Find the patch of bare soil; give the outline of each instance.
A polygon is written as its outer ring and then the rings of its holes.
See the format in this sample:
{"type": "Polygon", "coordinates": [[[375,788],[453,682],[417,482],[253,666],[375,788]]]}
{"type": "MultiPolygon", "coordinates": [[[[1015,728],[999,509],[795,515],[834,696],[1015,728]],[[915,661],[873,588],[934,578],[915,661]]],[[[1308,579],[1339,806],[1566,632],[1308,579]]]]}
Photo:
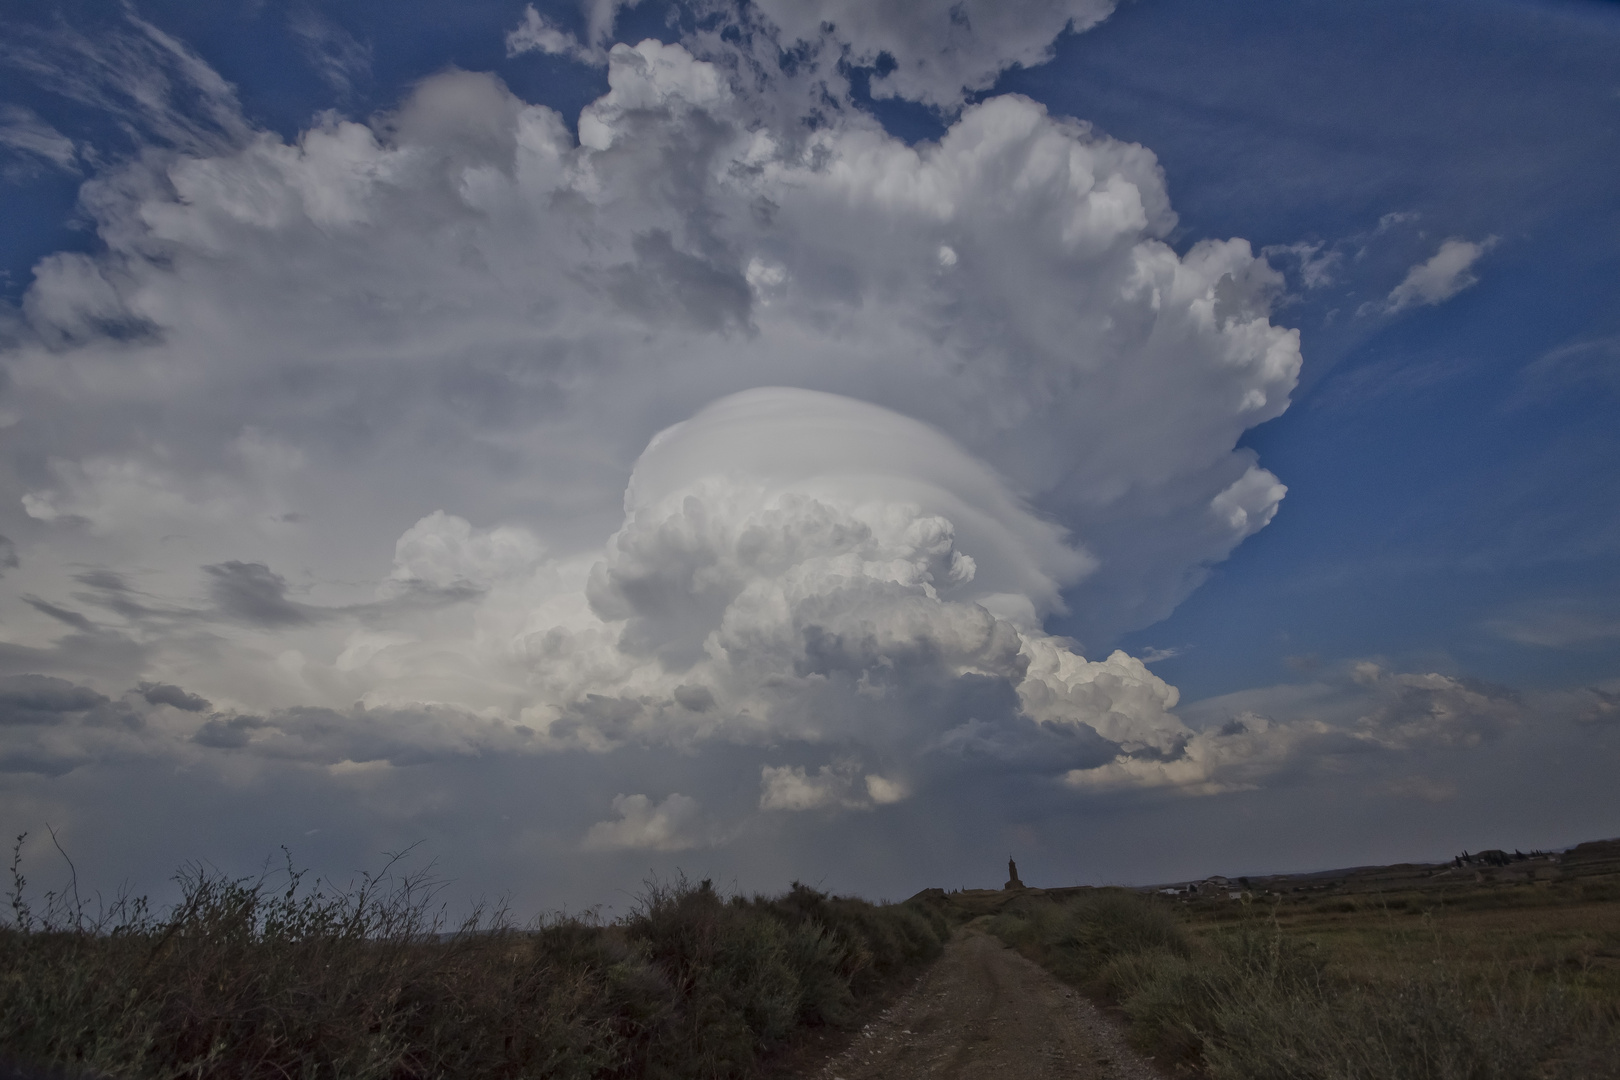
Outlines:
{"type": "Polygon", "coordinates": [[[1164,1075],[1126,1044],[1121,1031],[1094,1005],[1023,956],[986,934],[968,927],[955,936],[935,965],[902,997],[860,1033],[843,1052],[817,1068],[799,1074],[807,1080],[975,1080],[982,1078],[1029,1080],[1159,1080],[1164,1075]]]}

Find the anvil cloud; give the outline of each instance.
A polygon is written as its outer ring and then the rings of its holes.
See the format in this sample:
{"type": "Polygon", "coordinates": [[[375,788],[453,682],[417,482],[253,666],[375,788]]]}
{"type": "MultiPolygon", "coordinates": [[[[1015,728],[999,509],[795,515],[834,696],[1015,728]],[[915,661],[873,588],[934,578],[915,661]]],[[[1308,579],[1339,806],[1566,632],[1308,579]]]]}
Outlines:
{"type": "MultiPolygon", "coordinates": [[[[388,770],[491,757],[528,761],[537,777],[583,756],[723,757],[742,794],[606,779],[583,796],[567,842],[582,854],[726,846],[771,815],[864,813],[930,798],[971,776],[1014,774],[1068,799],[1123,789],[1204,794],[1250,786],[1312,740],[1357,739],[1353,720],[1195,730],[1176,715],[1177,692],[1108,641],[1164,616],[1221,560],[1275,516],[1287,489],[1239,439],[1287,408],[1301,365],[1298,334],[1271,319],[1282,278],[1240,238],[1172,245],[1176,219],[1155,155],[1013,94],[962,102],[1010,64],[1040,62],[1057,33],[1097,23],[1108,4],[1041,5],[1036,21],[969,9],[984,33],[959,40],[949,13],[926,5],[856,5],[810,21],[799,6],[761,3],[742,46],[708,32],[685,43],[610,43],[601,12],[579,55],[598,48],[610,89],[575,118],[518,98],[491,74],[451,70],[422,81],[398,107],[363,122],[328,114],[289,141],[242,120],[222,83],[198,84],[225,135],[213,146],[159,146],[92,176],[81,193],[103,248],[48,256],[4,334],[7,469],[0,476],[6,625],[3,760],[15,772],[61,776],[122,755],[226,774],[253,760],[351,785],[388,770]],[[833,58],[897,61],[872,91],[941,106],[950,123],[939,141],[906,145],[854,106],[833,58]],[[782,72],[759,60],[796,40],[823,60],[782,72]],[[802,123],[810,82],[832,106],[802,123]],[[1056,615],[1081,641],[1046,631],[1056,615]]],[[[1367,720],[1364,738],[1395,747],[1406,727],[1367,720]]],[[[1501,718],[1514,707],[1478,692],[1472,705],[1501,718]]],[[[1469,701],[1460,685],[1412,689],[1469,701]]]]}

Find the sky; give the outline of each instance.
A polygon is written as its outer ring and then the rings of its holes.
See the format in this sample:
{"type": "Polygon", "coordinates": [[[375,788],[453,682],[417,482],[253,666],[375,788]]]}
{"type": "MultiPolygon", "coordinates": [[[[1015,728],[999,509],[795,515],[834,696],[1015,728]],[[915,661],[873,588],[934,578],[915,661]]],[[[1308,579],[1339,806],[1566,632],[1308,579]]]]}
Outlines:
{"type": "Polygon", "coordinates": [[[1034,885],[1127,883],[1449,857],[1461,848],[1553,848],[1620,832],[1620,55],[1620,5],[1604,2],[1194,3],[1189,0],[664,0],[42,4],[4,2],[0,69],[0,820],[46,883],[65,872],[49,833],[73,856],[82,888],[163,891],[188,860],[249,874],[285,844],[299,863],[340,880],[408,847],[461,897],[508,896],[517,911],[625,909],[644,880],[682,872],[746,892],[802,882],[876,898],[1000,882],[1010,854],[1034,885]]]}

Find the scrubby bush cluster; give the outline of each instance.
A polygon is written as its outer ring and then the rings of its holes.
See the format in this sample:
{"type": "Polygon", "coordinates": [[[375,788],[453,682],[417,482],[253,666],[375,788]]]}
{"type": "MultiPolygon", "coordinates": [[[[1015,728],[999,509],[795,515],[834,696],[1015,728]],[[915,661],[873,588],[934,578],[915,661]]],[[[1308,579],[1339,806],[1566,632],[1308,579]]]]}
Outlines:
{"type": "Polygon", "coordinates": [[[1348,975],[1260,917],[1200,939],[1189,934],[1167,904],[1127,890],[1101,890],[1063,903],[1034,904],[996,916],[991,930],[1088,994],[1123,1009],[1133,1042],[1164,1060],[1220,1080],[1569,1080],[1620,1076],[1620,1017],[1613,1004],[1582,998],[1556,983],[1520,975],[1459,969],[1442,963],[1390,966],[1389,971],[1348,975]]]}
{"type": "Polygon", "coordinates": [[[305,880],[290,866],[274,878],[236,880],[197,866],[181,874],[181,903],[158,917],[141,901],[120,901],[90,918],[75,896],[48,896],[40,913],[30,908],[17,873],[9,921],[0,934],[0,1057],[73,1075],[131,1077],[328,1078],[743,1077],[803,1025],[851,1023],[858,1001],[939,952],[948,930],[941,917],[909,907],[835,898],[798,884],[781,897],[724,898],[707,882],[651,883],[630,915],[617,921],[559,917],[518,929],[500,911],[478,912],[449,929],[427,878],[383,872],[341,889],[305,880]]]}

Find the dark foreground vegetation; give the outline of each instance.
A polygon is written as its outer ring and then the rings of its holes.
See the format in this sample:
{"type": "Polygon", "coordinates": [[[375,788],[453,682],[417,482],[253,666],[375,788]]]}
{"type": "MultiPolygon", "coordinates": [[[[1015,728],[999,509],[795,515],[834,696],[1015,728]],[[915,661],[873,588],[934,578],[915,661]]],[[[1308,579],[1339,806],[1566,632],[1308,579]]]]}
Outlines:
{"type": "Polygon", "coordinates": [[[724,898],[707,882],[649,883],[631,914],[613,922],[560,916],[518,929],[499,911],[477,913],[449,928],[428,879],[385,871],[344,889],[305,881],[289,862],[286,872],[257,879],[232,879],[198,866],[181,873],[182,900],[169,912],[154,915],[144,901],[123,899],[90,913],[70,889],[30,908],[16,864],[10,916],[0,937],[0,1069],[48,1067],[55,1076],[290,1078],[721,1078],[753,1075],[769,1053],[807,1026],[851,1024],[859,1004],[937,954],[948,931],[943,915],[912,905],[881,905],[827,895],[797,883],[780,897],[724,898]]]}
{"type": "Polygon", "coordinates": [[[1123,1011],[1133,1042],[1176,1071],[1224,1080],[1579,1080],[1620,1076],[1620,875],[1564,875],[1539,880],[1469,881],[1454,887],[1340,894],[1256,892],[1184,902],[1124,889],[1064,890],[1062,896],[1015,896],[981,919],[987,928],[1070,983],[1123,1011]]]}

